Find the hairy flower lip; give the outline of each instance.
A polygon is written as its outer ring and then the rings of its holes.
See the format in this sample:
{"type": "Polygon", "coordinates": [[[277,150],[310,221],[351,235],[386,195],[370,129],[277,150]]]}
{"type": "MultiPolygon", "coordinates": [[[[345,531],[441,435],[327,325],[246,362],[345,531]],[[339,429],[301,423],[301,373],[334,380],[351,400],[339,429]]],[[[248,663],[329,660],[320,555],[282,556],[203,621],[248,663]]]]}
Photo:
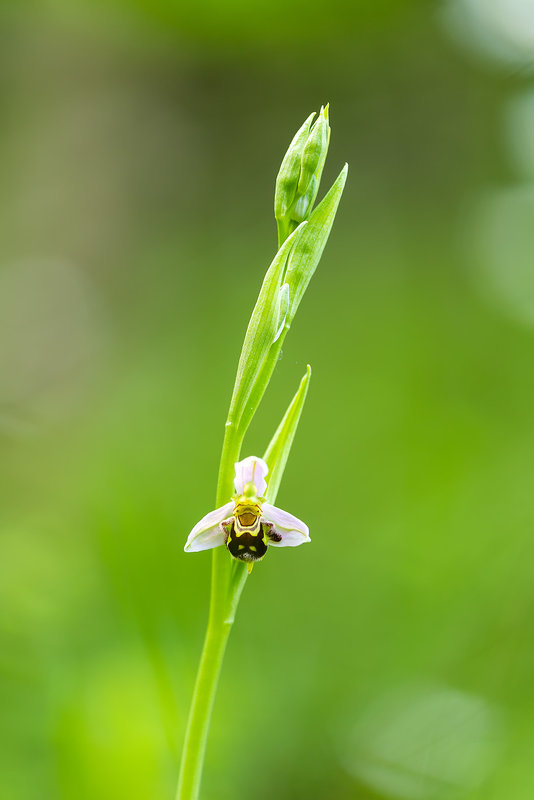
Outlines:
{"type": "Polygon", "coordinates": [[[251,485],[255,491],[254,504],[261,512],[259,520],[269,532],[265,535],[266,544],[277,547],[294,547],[310,541],[308,526],[304,522],[288,512],[264,501],[264,497],[267,486],[265,478],[269,471],[268,465],[260,457],[250,456],[235,464],[235,484],[236,494],[232,500],[221,507],[206,514],[191,530],[184,548],[185,552],[197,552],[225,545],[227,536],[224,526],[233,516],[238,505],[250,506],[251,498],[243,494],[244,488],[251,485]]]}

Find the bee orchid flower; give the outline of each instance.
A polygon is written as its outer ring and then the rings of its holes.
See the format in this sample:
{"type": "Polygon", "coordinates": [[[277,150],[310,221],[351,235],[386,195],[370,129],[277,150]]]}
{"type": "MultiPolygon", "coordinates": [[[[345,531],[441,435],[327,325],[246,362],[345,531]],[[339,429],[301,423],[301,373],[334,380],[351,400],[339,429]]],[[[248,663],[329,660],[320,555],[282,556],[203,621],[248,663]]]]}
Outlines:
{"type": "Polygon", "coordinates": [[[267,486],[265,479],[269,471],[267,464],[260,458],[251,456],[235,464],[235,475],[234,484],[236,493],[227,504],[206,514],[194,527],[189,535],[184,550],[189,553],[225,545],[234,558],[246,562],[251,566],[253,562],[262,560],[266,554],[268,546],[285,547],[294,547],[310,541],[308,526],[293,515],[266,502],[264,497],[267,486]]]}

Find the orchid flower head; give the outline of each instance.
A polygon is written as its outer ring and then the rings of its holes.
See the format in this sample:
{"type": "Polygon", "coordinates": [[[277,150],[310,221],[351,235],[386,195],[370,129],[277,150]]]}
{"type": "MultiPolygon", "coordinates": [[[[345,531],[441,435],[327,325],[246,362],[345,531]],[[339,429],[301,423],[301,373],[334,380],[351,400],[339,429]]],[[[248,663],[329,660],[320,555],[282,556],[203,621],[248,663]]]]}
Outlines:
{"type": "Polygon", "coordinates": [[[189,535],[184,550],[188,552],[195,552],[225,545],[232,556],[239,560],[252,563],[263,559],[269,546],[286,547],[294,547],[310,540],[308,526],[293,515],[266,502],[265,497],[267,486],[266,477],[269,471],[267,464],[261,458],[250,456],[235,464],[235,475],[234,484],[236,493],[229,502],[205,515],[194,527],[189,535]]]}

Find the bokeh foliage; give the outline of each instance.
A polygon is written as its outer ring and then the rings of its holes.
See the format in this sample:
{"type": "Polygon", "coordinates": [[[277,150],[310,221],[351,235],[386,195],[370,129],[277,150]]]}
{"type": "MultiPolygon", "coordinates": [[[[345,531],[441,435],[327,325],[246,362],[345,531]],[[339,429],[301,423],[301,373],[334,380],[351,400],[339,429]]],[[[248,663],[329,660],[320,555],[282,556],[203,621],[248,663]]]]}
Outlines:
{"type": "Polygon", "coordinates": [[[130,2],[30,3],[2,11],[0,160],[3,178],[0,188],[0,538],[0,795],[15,800],[171,797],[208,603],[209,555],[187,556],[181,551],[189,529],[213,504],[219,449],[242,335],[277,238],[271,205],[277,169],[291,135],[310,111],[329,101],[333,133],[323,184],[329,186],[346,160],[352,169],[333,233],[250,435],[248,453],[262,453],[308,361],[315,375],[278,501],[309,523],[313,544],[295,551],[272,552],[248,582],[229,649],[215,712],[204,783],[205,800],[279,800],[463,797],[530,799],[534,790],[531,757],[534,735],[532,518],[533,417],[532,330],[492,295],[469,242],[473,207],[481,194],[522,178],[511,169],[501,134],[504,104],[530,80],[522,73],[493,71],[461,50],[443,27],[436,3],[387,2],[281,4],[130,2]]]}

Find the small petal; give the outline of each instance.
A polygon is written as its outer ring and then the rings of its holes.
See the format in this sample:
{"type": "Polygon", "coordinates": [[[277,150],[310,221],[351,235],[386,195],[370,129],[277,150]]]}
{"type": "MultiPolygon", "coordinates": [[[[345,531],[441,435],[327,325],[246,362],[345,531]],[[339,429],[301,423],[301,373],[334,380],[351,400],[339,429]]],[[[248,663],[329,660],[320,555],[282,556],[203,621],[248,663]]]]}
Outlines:
{"type": "Polygon", "coordinates": [[[281,334],[285,326],[287,315],[289,308],[289,285],[286,283],[282,285],[279,291],[279,326],[272,343],[277,341],[281,334]]]}
{"type": "Polygon", "coordinates": [[[234,502],[229,502],[223,506],[206,514],[193,528],[188,537],[184,550],[187,552],[195,552],[210,549],[218,546],[224,544],[225,539],[224,532],[220,523],[228,517],[232,513],[234,506],[234,502]]]}
{"type": "Polygon", "coordinates": [[[260,498],[264,496],[266,489],[266,484],[265,477],[268,473],[269,469],[266,463],[259,457],[251,456],[235,464],[235,478],[234,483],[237,494],[242,495],[245,484],[252,483],[256,486],[257,494],[260,498]]]}
{"type": "Polygon", "coordinates": [[[306,524],[291,514],[272,505],[266,503],[263,506],[262,520],[273,524],[273,532],[282,537],[280,541],[269,541],[270,546],[285,547],[294,547],[306,542],[310,542],[309,530],[306,524]]]}

